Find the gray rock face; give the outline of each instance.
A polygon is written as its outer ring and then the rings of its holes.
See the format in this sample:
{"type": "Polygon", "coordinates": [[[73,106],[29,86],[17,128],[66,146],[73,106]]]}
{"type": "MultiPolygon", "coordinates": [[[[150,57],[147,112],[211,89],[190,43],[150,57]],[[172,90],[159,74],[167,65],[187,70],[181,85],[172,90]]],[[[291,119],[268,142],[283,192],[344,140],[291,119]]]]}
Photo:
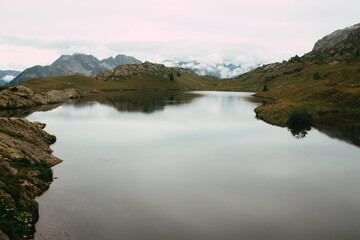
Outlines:
{"type": "Polygon", "coordinates": [[[24,71],[8,84],[16,84],[24,82],[35,78],[53,76],[69,75],[76,74],[80,74],[88,76],[99,72],[114,68],[121,64],[138,64],[142,62],[130,56],[120,55],[116,56],[115,58],[111,57],[100,61],[95,57],[91,55],[79,54],[72,55],[63,55],[50,65],[46,66],[36,66],[29,68],[24,71]]]}
{"type": "Polygon", "coordinates": [[[316,42],[314,46],[313,50],[317,50],[321,48],[330,47],[335,45],[346,39],[349,35],[352,32],[358,29],[360,29],[360,22],[359,24],[353,25],[353,26],[338,30],[324,37],[316,42]]]}
{"type": "Polygon", "coordinates": [[[101,67],[105,68],[106,69],[110,69],[114,68],[119,65],[130,64],[141,64],[141,61],[140,61],[135,58],[120,54],[115,57],[116,58],[111,57],[106,59],[101,60],[101,67]]]}

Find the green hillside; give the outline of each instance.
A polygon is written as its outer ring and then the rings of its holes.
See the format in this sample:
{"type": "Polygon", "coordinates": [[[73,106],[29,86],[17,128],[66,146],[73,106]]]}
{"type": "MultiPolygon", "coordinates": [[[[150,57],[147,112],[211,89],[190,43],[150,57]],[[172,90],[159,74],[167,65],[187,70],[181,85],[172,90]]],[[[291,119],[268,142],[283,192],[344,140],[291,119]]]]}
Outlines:
{"type": "Polygon", "coordinates": [[[176,89],[183,90],[206,89],[204,90],[212,89],[217,85],[219,80],[215,77],[201,76],[195,74],[192,70],[180,68],[169,68],[159,64],[146,63],[140,64],[121,65],[114,69],[98,73],[90,77],[88,77],[81,75],[72,75],[52,77],[37,78],[20,84],[36,91],[44,91],[54,89],[60,90],[65,89],[79,89],[92,92],[116,90],[163,90],[176,89]]]}
{"type": "Polygon", "coordinates": [[[265,65],[235,78],[223,81],[219,86],[217,90],[248,91],[257,92],[256,96],[263,98],[267,105],[255,109],[259,117],[270,123],[283,126],[285,125],[290,113],[297,108],[303,107],[316,118],[327,114],[336,113],[360,113],[360,30],[356,30],[350,34],[348,38],[331,47],[323,48],[311,52],[301,57],[296,56],[287,61],[280,63],[265,65]]]}
{"type": "Polygon", "coordinates": [[[39,78],[27,81],[20,84],[30,88],[36,91],[46,91],[56,89],[56,90],[71,89],[79,89],[89,91],[98,91],[101,89],[115,89],[120,87],[118,84],[114,83],[105,82],[88,77],[81,75],[68,75],[64,76],[48,77],[39,78]]]}

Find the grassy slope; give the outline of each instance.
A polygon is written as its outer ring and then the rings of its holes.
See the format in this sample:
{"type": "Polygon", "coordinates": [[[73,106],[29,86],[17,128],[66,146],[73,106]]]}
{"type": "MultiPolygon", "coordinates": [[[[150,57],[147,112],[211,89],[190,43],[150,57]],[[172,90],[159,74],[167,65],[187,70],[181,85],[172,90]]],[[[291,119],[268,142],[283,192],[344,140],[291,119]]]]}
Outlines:
{"type": "Polygon", "coordinates": [[[360,33],[332,48],[323,49],[309,53],[300,58],[296,56],[287,62],[271,64],[261,67],[233,79],[226,80],[219,86],[218,90],[249,91],[257,92],[257,96],[263,98],[266,102],[271,103],[266,106],[260,107],[255,110],[259,117],[268,122],[277,125],[284,126],[289,114],[293,109],[301,106],[305,108],[316,117],[331,113],[360,113],[360,60],[359,51],[360,43],[359,39],[360,33]],[[313,75],[318,72],[322,79],[315,80],[313,75]],[[269,91],[262,92],[264,85],[266,85],[269,91]]]}
{"type": "Polygon", "coordinates": [[[121,84],[125,87],[139,89],[209,89],[215,87],[219,79],[206,76],[199,76],[189,69],[174,67],[166,67],[161,64],[155,64],[147,62],[146,63],[134,65],[120,65],[116,68],[98,73],[91,76],[93,78],[107,82],[112,82],[121,84]],[[174,78],[171,81],[170,75],[174,78]]]}
{"type": "Polygon", "coordinates": [[[73,88],[74,89],[80,89],[88,91],[97,91],[101,89],[115,89],[120,88],[120,84],[109,82],[105,82],[88,77],[81,75],[65,75],[67,76],[46,77],[34,79],[20,84],[27,87],[28,87],[36,91],[47,90],[57,89],[58,90],[69,89],[73,88]]]}
{"type": "Polygon", "coordinates": [[[139,90],[150,89],[210,89],[216,86],[218,80],[213,78],[194,75],[182,75],[181,77],[175,76],[175,81],[161,79],[157,79],[151,76],[135,76],[115,81],[103,81],[80,75],[67,75],[69,76],[48,77],[40,78],[28,81],[21,84],[36,91],[56,89],[60,90],[69,88],[80,89],[88,91],[117,90],[135,89],[139,90]]]}

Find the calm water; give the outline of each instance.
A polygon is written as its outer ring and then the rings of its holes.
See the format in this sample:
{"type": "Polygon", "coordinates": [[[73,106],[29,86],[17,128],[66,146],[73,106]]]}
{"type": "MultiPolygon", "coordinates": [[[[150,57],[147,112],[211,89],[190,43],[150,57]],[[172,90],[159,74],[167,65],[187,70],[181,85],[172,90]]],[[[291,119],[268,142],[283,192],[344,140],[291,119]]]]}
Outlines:
{"type": "Polygon", "coordinates": [[[56,155],[65,161],[53,168],[55,179],[49,190],[38,199],[40,206],[40,218],[37,226],[36,239],[155,239],[246,239],[254,240],[261,239],[317,239],[360,239],[360,147],[329,137],[316,130],[310,131],[303,140],[294,138],[287,129],[275,127],[255,119],[254,108],[259,104],[246,93],[218,93],[205,92],[200,94],[186,93],[140,93],[136,92],[93,97],[79,104],[65,105],[47,112],[37,112],[27,118],[47,123],[46,130],[57,136],[57,143],[51,147],[56,155]]]}

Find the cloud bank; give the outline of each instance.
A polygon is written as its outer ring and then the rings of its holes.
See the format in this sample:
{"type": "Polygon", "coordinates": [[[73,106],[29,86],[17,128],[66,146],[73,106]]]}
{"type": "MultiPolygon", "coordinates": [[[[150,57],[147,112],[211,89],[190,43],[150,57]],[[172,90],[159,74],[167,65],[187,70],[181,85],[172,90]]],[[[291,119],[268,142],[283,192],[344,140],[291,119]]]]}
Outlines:
{"type": "MultiPolygon", "coordinates": [[[[144,61],[162,62],[166,60],[181,61],[189,57],[198,58],[216,55],[222,57],[225,64],[229,63],[243,67],[244,63],[250,64],[255,59],[255,63],[262,61],[266,63],[287,59],[297,54],[301,55],[311,50],[317,40],[337,29],[347,27],[360,22],[358,11],[360,7],[360,0],[329,1],[321,0],[316,1],[310,0],[296,1],[275,0],[271,1],[261,0],[244,1],[232,0],[217,1],[213,0],[150,0],[124,1],[108,0],[97,1],[89,0],[56,0],[50,1],[40,0],[30,1],[20,0],[18,1],[6,1],[1,5],[0,26],[0,69],[23,70],[34,65],[48,65],[63,54],[72,54],[76,52],[91,54],[100,59],[116,55],[121,53],[132,56],[144,61]],[[243,61],[237,63],[241,57],[243,61]]],[[[227,70],[217,66],[218,70],[225,76],[227,70]]],[[[205,62],[197,60],[201,65],[205,62]]]]}
{"type": "Polygon", "coordinates": [[[15,76],[11,75],[7,75],[2,78],[2,80],[6,81],[4,82],[9,82],[15,78],[15,76]]]}
{"type": "Polygon", "coordinates": [[[212,54],[204,57],[190,57],[183,59],[170,60],[166,60],[162,62],[165,66],[174,67],[178,67],[189,68],[193,70],[200,75],[211,75],[216,76],[220,78],[230,78],[238,76],[255,68],[263,64],[265,60],[259,59],[254,59],[250,57],[244,58],[238,57],[238,58],[226,61],[220,56],[216,54],[212,54]]]}

